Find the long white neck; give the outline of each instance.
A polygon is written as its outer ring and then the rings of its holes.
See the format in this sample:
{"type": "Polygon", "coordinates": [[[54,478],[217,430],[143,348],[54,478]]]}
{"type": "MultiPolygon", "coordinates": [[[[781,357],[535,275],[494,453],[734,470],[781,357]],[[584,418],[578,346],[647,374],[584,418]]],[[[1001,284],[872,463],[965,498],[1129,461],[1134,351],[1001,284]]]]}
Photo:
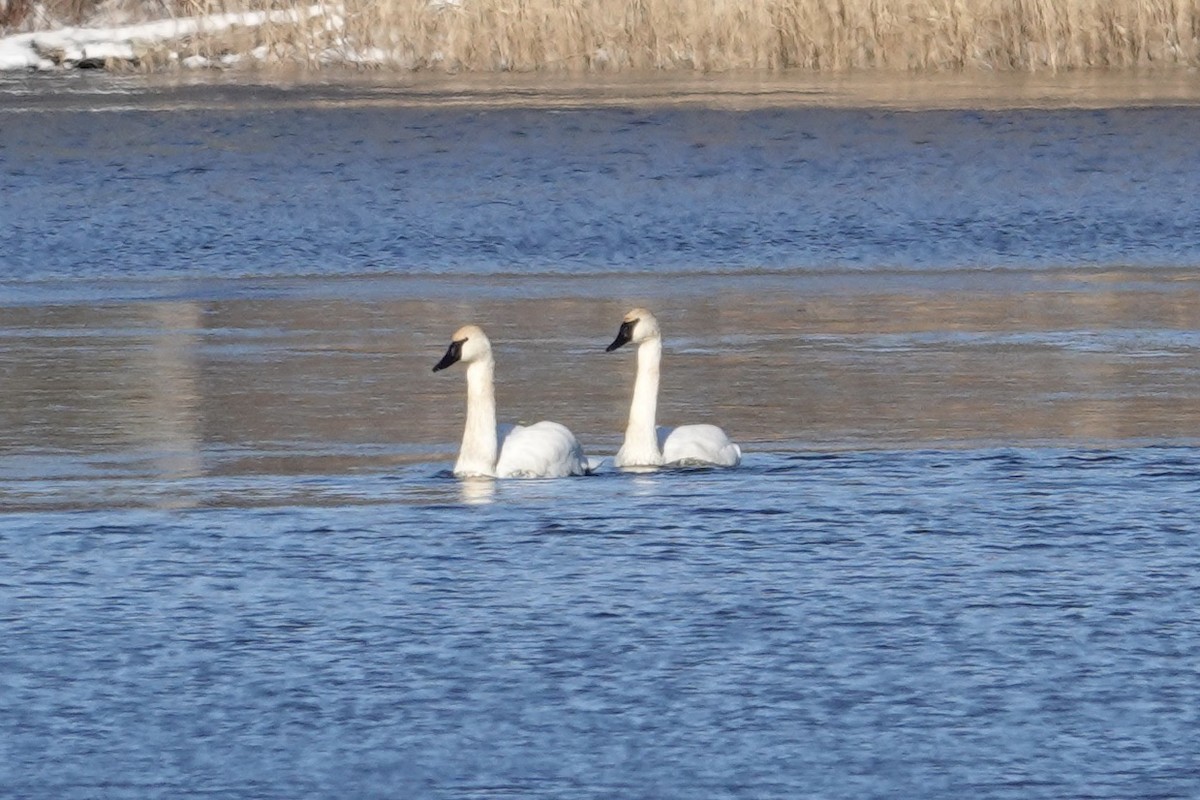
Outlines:
{"type": "Polygon", "coordinates": [[[658,444],[656,430],[656,415],[660,378],[660,367],[662,348],[661,339],[654,337],[639,344],[637,359],[637,372],[629,418],[619,459],[625,464],[658,465],[662,463],[662,454],[658,444]]]}
{"type": "Polygon", "coordinates": [[[497,461],[498,448],[494,386],[494,360],[490,357],[471,363],[467,369],[467,386],[468,390],[466,420],[460,452],[454,470],[455,474],[494,475],[497,461]]]}

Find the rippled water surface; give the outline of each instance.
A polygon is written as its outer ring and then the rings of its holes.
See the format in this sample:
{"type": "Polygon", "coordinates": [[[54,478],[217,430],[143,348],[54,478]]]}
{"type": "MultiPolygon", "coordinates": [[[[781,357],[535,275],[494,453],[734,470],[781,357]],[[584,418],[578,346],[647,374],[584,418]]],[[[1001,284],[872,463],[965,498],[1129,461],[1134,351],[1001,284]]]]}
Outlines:
{"type": "Polygon", "coordinates": [[[708,85],[704,91],[434,91],[374,84],[307,88],[203,86],[138,89],[140,79],[21,80],[0,83],[0,795],[17,797],[846,798],[1188,798],[1200,795],[1200,623],[1195,612],[1200,580],[1200,166],[1193,143],[1200,103],[1088,97],[958,103],[848,102],[834,88],[708,85]],[[500,417],[564,421],[596,457],[615,453],[627,410],[634,354],[603,352],[631,305],[655,308],[666,336],[660,421],[721,423],[747,452],[740,469],[598,475],[563,481],[458,482],[449,473],[462,427],[463,373],[429,371],[461,323],[481,322],[495,342],[500,417]]]}
{"type": "Polygon", "coordinates": [[[0,263],[9,277],[81,277],[375,272],[609,271],[778,268],[839,269],[1060,266],[1064,263],[1193,266],[1200,247],[1200,163],[1194,145],[1200,89],[1189,106],[1070,109],[928,110],[832,108],[814,104],[743,108],[624,104],[611,99],[601,107],[432,104],[412,92],[314,93],[248,90],[167,94],[166,111],[150,97],[84,98],[89,104],[10,97],[3,122],[4,198],[14,212],[0,233],[0,263]]]}

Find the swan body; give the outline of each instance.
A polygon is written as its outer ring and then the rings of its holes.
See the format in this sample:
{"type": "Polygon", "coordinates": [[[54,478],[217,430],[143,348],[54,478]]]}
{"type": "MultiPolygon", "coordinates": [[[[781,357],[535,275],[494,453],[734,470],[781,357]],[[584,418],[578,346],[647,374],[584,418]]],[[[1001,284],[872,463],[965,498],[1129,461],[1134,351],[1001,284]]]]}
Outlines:
{"type": "Polygon", "coordinates": [[[494,361],[490,341],[479,326],[468,325],[455,332],[447,352],[433,369],[436,373],[459,361],[466,363],[468,392],[466,420],[460,452],[453,473],[459,477],[544,478],[586,474],[591,469],[579,442],[567,428],[559,423],[544,421],[531,425],[497,425],[494,390],[494,361]]]}
{"type": "Polygon", "coordinates": [[[672,466],[708,466],[735,467],[741,462],[741,450],[719,426],[708,424],[691,424],[673,428],[655,427],[662,347],[660,328],[652,312],[639,308],[627,313],[616,338],[606,350],[610,352],[630,342],[638,345],[637,372],[629,418],[623,443],[613,462],[618,468],[672,466]]]}
{"type": "Polygon", "coordinates": [[[543,421],[529,426],[514,425],[500,441],[500,451],[495,470],[498,477],[559,477],[584,474],[590,470],[580,444],[570,430],[561,424],[549,421],[543,421]]]}

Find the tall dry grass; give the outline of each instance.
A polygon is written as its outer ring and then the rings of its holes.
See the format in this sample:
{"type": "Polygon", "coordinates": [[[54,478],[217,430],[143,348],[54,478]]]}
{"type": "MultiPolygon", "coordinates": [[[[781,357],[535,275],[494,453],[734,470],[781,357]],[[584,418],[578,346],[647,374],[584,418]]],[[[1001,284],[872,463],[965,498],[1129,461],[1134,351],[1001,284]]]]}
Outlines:
{"type": "MultiPolygon", "coordinates": [[[[323,0],[330,11],[326,17],[265,26],[231,41],[225,33],[193,44],[195,51],[226,52],[252,44],[268,50],[274,58],[313,65],[346,60],[394,68],[452,71],[590,71],[640,69],[680,69],[710,71],[796,68],[825,71],[864,69],[919,70],[985,69],[1000,70],[1054,70],[1169,65],[1200,65],[1200,0],[323,0]]],[[[180,15],[283,8],[308,4],[275,0],[157,0],[180,15]]]]}
{"type": "Polygon", "coordinates": [[[476,71],[683,69],[710,71],[795,68],[836,71],[857,69],[936,70],[974,68],[1005,70],[1070,69],[1178,64],[1200,65],[1200,0],[466,0],[431,2],[424,0],[344,0],[344,46],[361,53],[376,48],[392,64],[403,68],[476,71]]]}

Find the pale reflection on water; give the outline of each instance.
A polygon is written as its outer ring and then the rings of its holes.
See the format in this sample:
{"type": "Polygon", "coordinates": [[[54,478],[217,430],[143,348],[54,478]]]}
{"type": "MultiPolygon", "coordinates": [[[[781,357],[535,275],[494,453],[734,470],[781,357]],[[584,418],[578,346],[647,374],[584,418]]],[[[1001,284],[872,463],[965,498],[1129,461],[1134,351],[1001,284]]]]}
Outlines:
{"type": "Polygon", "coordinates": [[[469,478],[459,481],[461,501],[467,505],[484,505],[492,502],[496,495],[495,480],[482,478],[469,478]]]}
{"type": "MultiPolygon", "coordinates": [[[[430,472],[450,468],[461,434],[466,389],[460,372],[431,373],[453,329],[469,321],[484,324],[496,345],[500,419],[525,423],[551,418],[570,426],[593,456],[612,456],[623,430],[634,368],[632,353],[604,353],[624,312],[637,303],[656,309],[666,337],[660,420],[663,424],[710,421],[723,425],[748,452],[1041,443],[1072,444],[1194,440],[1200,427],[1200,274],[1187,271],[1084,273],[1065,272],[873,276],[865,289],[855,279],[764,275],[754,277],[620,278],[604,297],[590,279],[556,278],[518,298],[495,286],[491,296],[461,292],[453,279],[424,283],[425,298],[404,280],[368,279],[341,284],[295,281],[263,295],[168,302],[127,299],[98,304],[32,305],[0,308],[0,363],[6,382],[0,401],[4,501],[20,505],[41,491],[64,501],[102,490],[105,503],[187,505],[212,501],[207,480],[276,476],[385,474],[404,465],[428,464],[430,472]]],[[[465,501],[487,501],[495,487],[472,482],[460,488],[465,501]]],[[[222,504],[255,503],[235,491],[222,493],[222,504]]],[[[305,497],[303,484],[287,490],[305,497]]]]}
{"type": "Polygon", "coordinates": [[[201,418],[197,412],[202,392],[200,384],[198,335],[202,328],[202,308],[195,302],[151,303],[147,309],[155,330],[145,349],[134,351],[135,356],[130,365],[130,386],[143,388],[144,392],[132,399],[129,406],[139,416],[144,445],[153,460],[153,470],[166,479],[198,477],[203,474],[203,440],[201,418]]]}

